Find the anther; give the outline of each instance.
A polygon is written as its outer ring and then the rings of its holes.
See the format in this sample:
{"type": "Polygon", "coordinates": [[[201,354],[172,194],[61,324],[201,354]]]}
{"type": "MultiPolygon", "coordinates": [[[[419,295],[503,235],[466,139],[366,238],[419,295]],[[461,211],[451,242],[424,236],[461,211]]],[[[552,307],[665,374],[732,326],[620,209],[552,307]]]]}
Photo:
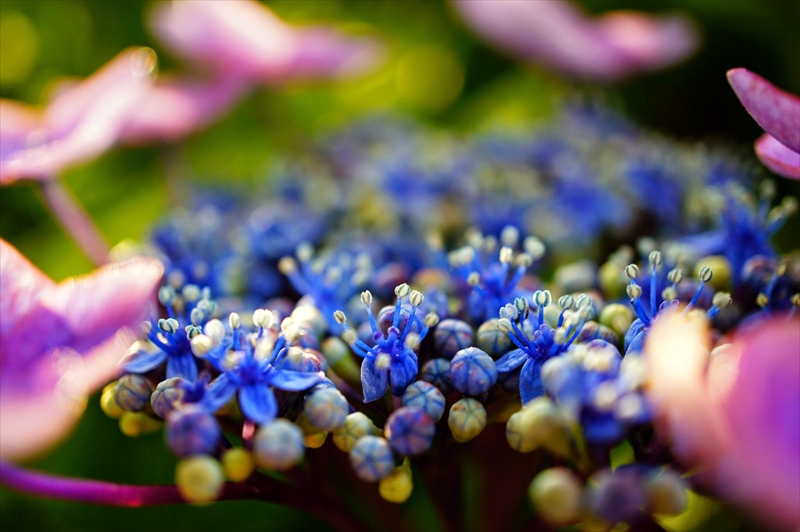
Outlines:
{"type": "Polygon", "coordinates": [[[422,293],[416,290],[412,290],[410,294],[410,302],[412,306],[417,307],[421,305],[424,300],[424,297],[422,293]]]}
{"type": "Polygon", "coordinates": [[[233,312],[229,314],[228,322],[231,329],[235,330],[239,328],[241,323],[240,317],[237,312],[233,312]]]}
{"type": "Polygon", "coordinates": [[[642,292],[642,288],[637,285],[628,285],[626,289],[626,293],[631,300],[634,300],[640,297],[642,292]]]}
{"type": "Polygon", "coordinates": [[[477,271],[473,271],[468,275],[467,279],[467,283],[471,286],[478,286],[480,283],[480,275],[477,271]]]}
{"type": "Polygon", "coordinates": [[[278,267],[279,271],[285,275],[289,275],[293,273],[297,270],[297,262],[292,258],[287,256],[281,258],[278,263],[278,267]]]}
{"type": "Polygon", "coordinates": [[[509,247],[504,247],[500,249],[499,258],[500,262],[504,264],[510,264],[513,260],[513,250],[509,247]]]}
{"type": "Polygon", "coordinates": [[[310,243],[306,242],[302,242],[297,246],[296,251],[297,259],[302,263],[308,262],[312,259],[314,255],[314,251],[313,247],[310,243]]]}
{"type": "Polygon", "coordinates": [[[175,290],[170,286],[164,286],[159,289],[158,298],[162,305],[167,306],[172,304],[176,296],[175,290]]]}
{"type": "Polygon", "coordinates": [[[653,266],[657,266],[661,265],[662,261],[662,255],[660,251],[655,250],[651,252],[650,253],[648,259],[650,265],[653,266]]]}
{"type": "Polygon", "coordinates": [[[336,310],[333,315],[335,320],[338,324],[343,325],[346,323],[346,316],[344,312],[340,310],[336,310]]]}
{"type": "Polygon", "coordinates": [[[517,228],[509,225],[510,226],[505,226],[502,230],[500,239],[503,246],[512,247],[516,246],[518,242],[519,236],[519,232],[517,228]]]}
{"type": "Polygon", "coordinates": [[[402,283],[395,288],[395,294],[398,298],[402,298],[408,296],[410,292],[410,288],[408,284],[404,283],[402,283]]]}
{"type": "Polygon", "coordinates": [[[668,274],[668,278],[669,282],[673,284],[677,284],[681,282],[683,278],[683,271],[679,268],[673,268],[668,274]]]}
{"type": "Polygon", "coordinates": [[[436,326],[439,322],[439,315],[433,312],[430,312],[425,316],[424,321],[425,325],[429,328],[436,326]]]}
{"type": "Polygon", "coordinates": [[[539,239],[533,236],[528,236],[524,241],[523,246],[526,252],[532,256],[533,260],[537,260],[544,256],[546,248],[543,242],[539,239]]]}
{"type": "Polygon", "coordinates": [[[699,279],[703,282],[708,282],[712,279],[713,273],[710,267],[706,266],[705,266],[700,269],[699,274],[699,279]]]}
{"type": "Polygon", "coordinates": [[[638,276],[640,271],[637,265],[632,263],[625,267],[625,272],[627,276],[631,279],[636,279],[638,276]]]}
{"type": "Polygon", "coordinates": [[[552,301],[552,296],[548,289],[543,291],[539,290],[538,289],[533,295],[534,302],[537,306],[541,307],[545,307],[549,306],[552,301]]]}
{"type": "Polygon", "coordinates": [[[360,297],[362,304],[366,305],[368,306],[372,304],[373,298],[372,293],[368,290],[361,292],[361,297],[360,297]]]}
{"type": "Polygon", "coordinates": [[[569,295],[563,295],[558,299],[558,303],[559,307],[565,310],[569,309],[573,307],[575,303],[573,296],[569,295]]]}
{"type": "Polygon", "coordinates": [[[715,307],[722,309],[729,307],[732,303],[732,296],[728,293],[722,292],[718,292],[713,296],[712,303],[715,307]]]}

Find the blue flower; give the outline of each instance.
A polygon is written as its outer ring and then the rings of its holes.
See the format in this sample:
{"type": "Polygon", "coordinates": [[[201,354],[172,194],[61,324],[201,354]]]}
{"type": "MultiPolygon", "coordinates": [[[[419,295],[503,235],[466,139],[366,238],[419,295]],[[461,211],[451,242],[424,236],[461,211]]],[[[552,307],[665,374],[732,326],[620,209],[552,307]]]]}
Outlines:
{"type": "Polygon", "coordinates": [[[468,235],[469,244],[450,253],[448,257],[454,276],[466,282],[472,288],[467,297],[466,306],[468,316],[476,326],[495,316],[497,312],[507,301],[522,296],[522,290],[519,285],[533,261],[540,259],[544,254],[544,246],[540,240],[534,237],[527,237],[524,242],[525,251],[514,257],[513,247],[518,243],[518,231],[512,226],[508,226],[502,231],[501,240],[502,247],[496,252],[498,241],[493,237],[484,237],[475,231],[468,235]]]}
{"type": "Polygon", "coordinates": [[[346,307],[349,300],[368,281],[372,268],[369,258],[365,255],[357,255],[344,252],[337,252],[328,257],[313,257],[313,247],[307,244],[301,244],[297,250],[298,262],[287,256],[282,258],[279,263],[279,270],[287,276],[294,287],[299,293],[310,298],[326,320],[330,332],[335,333],[336,327],[331,319],[336,311],[346,307]]]}
{"type": "MultiPolygon", "coordinates": [[[[625,352],[642,351],[647,330],[660,311],[678,304],[680,294],[678,284],[683,280],[683,271],[679,268],[675,268],[669,271],[667,278],[668,286],[663,281],[661,276],[662,254],[658,251],[654,251],[649,254],[648,260],[650,269],[648,294],[649,298],[649,306],[645,309],[642,287],[635,281],[641,271],[636,264],[626,265],[625,272],[631,281],[626,290],[637,318],[631,325],[625,336],[625,352]]],[[[703,295],[706,284],[711,280],[713,273],[710,267],[704,266],[699,270],[699,283],[696,290],[682,313],[688,312],[697,305],[703,295]]],[[[707,311],[707,317],[712,320],[722,309],[728,307],[732,301],[729,294],[720,292],[713,296],[712,305],[707,311]]]]}
{"type": "Polygon", "coordinates": [[[179,297],[171,286],[163,286],[159,292],[159,299],[167,311],[169,318],[156,321],[152,317],[147,335],[150,344],[137,342],[122,362],[124,371],[131,373],[145,373],[167,362],[166,378],[182,377],[192,382],[196,381],[198,374],[197,363],[191,349],[191,339],[200,333],[202,328],[212,317],[216,309],[216,302],[210,299],[210,292],[208,288],[202,290],[196,285],[189,284],[184,286],[179,297]]]}
{"type": "Polygon", "coordinates": [[[370,346],[358,338],[356,331],[346,326],[346,317],[342,311],[337,311],[334,316],[343,329],[342,337],[350,346],[356,354],[364,359],[361,368],[361,379],[365,402],[371,402],[381,398],[389,385],[394,396],[401,396],[407,387],[416,378],[418,371],[418,357],[414,351],[427,334],[430,327],[435,326],[438,321],[438,316],[430,313],[421,321],[416,315],[417,309],[424,299],[423,295],[406,284],[402,284],[395,288],[397,299],[390,325],[385,333],[380,330],[371,308],[372,294],[368,291],[362,292],[361,299],[366,307],[375,345],[370,346]],[[409,297],[411,309],[404,317],[403,299],[409,297]],[[401,321],[406,321],[403,327],[401,321]]]}
{"type": "Polygon", "coordinates": [[[542,364],[549,359],[566,352],[578,337],[586,320],[590,319],[594,312],[591,299],[587,296],[582,296],[577,300],[577,309],[573,310],[576,303],[572,296],[563,296],[558,303],[562,309],[555,330],[543,320],[545,309],[553,301],[549,291],[536,291],[533,295],[534,304],[538,307],[538,324],[528,328],[527,318],[530,310],[528,301],[523,298],[516,298],[513,305],[507,305],[500,310],[500,318],[497,323],[498,329],[506,333],[510,340],[518,347],[495,361],[498,373],[509,373],[522,366],[519,381],[519,392],[524,404],[544,393],[544,387],[540,376],[542,364]]]}
{"type": "Polygon", "coordinates": [[[239,406],[244,416],[249,420],[259,424],[266,424],[277,416],[278,404],[272,388],[293,392],[305,390],[324,379],[322,372],[305,372],[280,369],[284,358],[304,355],[301,349],[291,346],[303,333],[291,319],[283,320],[281,333],[275,341],[271,337],[272,314],[259,308],[254,314],[254,322],[258,328],[258,334],[247,334],[240,325],[238,314],[232,313],[229,319],[231,333],[220,339],[219,345],[213,346],[213,338],[205,335],[193,340],[195,351],[201,353],[221,374],[210,384],[202,402],[213,412],[220,408],[238,392],[239,406]]]}

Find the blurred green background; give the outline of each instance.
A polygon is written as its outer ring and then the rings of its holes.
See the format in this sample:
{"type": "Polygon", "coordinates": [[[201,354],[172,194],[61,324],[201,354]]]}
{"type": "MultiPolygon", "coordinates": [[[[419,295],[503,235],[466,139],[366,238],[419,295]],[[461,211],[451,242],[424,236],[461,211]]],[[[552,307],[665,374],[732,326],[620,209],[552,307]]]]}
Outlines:
{"type": "MultiPolygon", "coordinates": [[[[737,148],[748,157],[761,130],[740,105],[725,80],[725,70],[743,65],[785,89],[800,94],[800,2],[789,0],[654,0],[646,2],[595,0],[582,2],[589,12],[631,8],[650,11],[681,11],[694,19],[703,36],[700,50],[683,64],[606,88],[568,82],[536,67],[523,65],[483,44],[468,31],[446,3],[437,1],[390,1],[306,0],[267,2],[288,21],[332,23],[352,33],[380,36],[387,43],[388,58],[378,70],[364,77],[338,83],[306,83],[257,91],[241,102],[223,120],[179,146],[117,150],[64,174],[66,181],[112,244],[125,238],[140,239],[177,199],[168,184],[176,175],[204,182],[236,179],[244,184],[264,178],[272,163],[303,145],[311,137],[370,112],[407,113],[434,125],[464,131],[525,123],[547,117],[565,100],[576,94],[603,99],[645,126],[687,141],[721,143],[737,148]]],[[[146,1],[0,0],[0,96],[37,104],[43,102],[54,80],[67,76],[87,76],[128,45],[148,45],[158,52],[162,72],[181,68],[146,30],[143,20],[146,1]]],[[[0,490],[0,524],[4,530],[294,530],[321,527],[299,513],[266,504],[237,501],[200,508],[188,506],[125,510],[38,500],[0,490]]],[[[63,474],[133,483],[171,483],[175,462],[157,435],[131,440],[121,435],[93,401],[75,434],[60,448],[31,466],[63,474]]],[[[33,187],[21,185],[0,188],[0,233],[55,280],[91,270],[91,265],[47,215],[33,187]]],[[[696,530],[743,530],[739,516],[721,512],[696,530]]],[[[798,186],[781,180],[782,192],[798,193],[798,186]]]]}

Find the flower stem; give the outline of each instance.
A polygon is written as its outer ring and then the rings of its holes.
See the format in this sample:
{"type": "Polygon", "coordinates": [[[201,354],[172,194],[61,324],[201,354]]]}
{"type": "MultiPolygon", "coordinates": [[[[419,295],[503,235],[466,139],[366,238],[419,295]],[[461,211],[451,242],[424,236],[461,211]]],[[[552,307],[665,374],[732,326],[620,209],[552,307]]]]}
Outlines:
{"type": "MultiPolygon", "coordinates": [[[[0,460],[0,483],[9,488],[26,494],[69,501],[124,507],[137,507],[186,503],[175,485],[128,485],[58,476],[33,471],[18,467],[0,460]]],[[[217,500],[259,500],[283,505],[309,514],[328,523],[341,530],[356,531],[365,529],[365,525],[355,518],[341,505],[315,492],[270,477],[257,472],[244,482],[229,482],[225,484],[222,493],[217,500]]]]}
{"type": "Polygon", "coordinates": [[[72,193],[59,180],[55,178],[42,181],[40,185],[46,204],[54,218],[59,222],[62,227],[80,247],[87,256],[98,266],[108,262],[109,246],[85,210],[81,207],[72,193]]]}

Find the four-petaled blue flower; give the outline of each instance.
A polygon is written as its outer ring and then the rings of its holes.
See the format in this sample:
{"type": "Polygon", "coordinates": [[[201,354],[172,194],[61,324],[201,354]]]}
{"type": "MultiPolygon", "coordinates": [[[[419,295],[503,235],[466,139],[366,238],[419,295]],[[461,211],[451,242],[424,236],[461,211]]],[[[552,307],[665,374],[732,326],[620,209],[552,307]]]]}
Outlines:
{"type": "Polygon", "coordinates": [[[381,398],[389,385],[393,395],[399,397],[418,374],[418,358],[414,351],[427,334],[430,327],[435,326],[438,321],[438,316],[430,312],[422,321],[416,315],[417,309],[424,299],[423,295],[406,284],[402,284],[395,288],[397,299],[391,325],[385,335],[379,328],[371,308],[372,294],[368,291],[362,292],[361,299],[367,309],[369,323],[373,333],[374,346],[370,346],[358,338],[356,331],[346,326],[346,317],[342,311],[336,311],[334,317],[343,328],[343,338],[351,347],[356,354],[364,358],[361,368],[361,378],[365,402],[370,402],[381,398]],[[404,297],[408,297],[412,308],[408,312],[403,306],[404,297]]]}
{"type": "Polygon", "coordinates": [[[238,314],[232,313],[229,319],[231,333],[220,339],[218,345],[213,345],[214,340],[211,336],[202,335],[193,340],[194,351],[200,356],[204,356],[221,374],[209,385],[202,402],[213,412],[223,406],[238,392],[239,406],[245,418],[258,424],[267,424],[277,416],[278,404],[272,388],[293,392],[306,390],[324,379],[324,373],[296,371],[280,368],[287,357],[303,356],[302,350],[291,346],[302,334],[302,330],[291,320],[285,320],[277,340],[273,340],[271,326],[272,314],[259,308],[254,314],[253,320],[259,330],[257,334],[248,334],[241,328],[238,314]]]}
{"type": "Polygon", "coordinates": [[[144,343],[136,343],[123,362],[124,371],[131,373],[146,373],[167,361],[166,378],[182,377],[194,383],[198,376],[197,364],[191,348],[191,339],[201,333],[202,328],[211,318],[216,310],[216,302],[210,299],[210,292],[207,288],[202,290],[195,285],[188,284],[183,287],[180,297],[171,286],[163,286],[159,292],[159,299],[167,311],[169,318],[156,321],[152,317],[147,337],[151,345],[144,343]],[[176,312],[176,307],[182,308],[182,312],[176,312]]]}
{"type": "Polygon", "coordinates": [[[509,338],[518,347],[496,361],[497,372],[509,373],[522,366],[519,379],[519,389],[523,404],[545,393],[541,377],[541,368],[545,361],[566,351],[578,337],[586,320],[590,319],[594,312],[591,299],[587,296],[579,297],[577,303],[572,296],[562,296],[557,303],[562,309],[555,330],[544,321],[545,308],[553,301],[549,291],[536,291],[533,295],[534,304],[538,307],[538,324],[531,329],[526,322],[530,309],[528,302],[525,298],[516,298],[513,305],[509,304],[500,309],[500,318],[497,324],[498,329],[508,334],[509,338]]]}

